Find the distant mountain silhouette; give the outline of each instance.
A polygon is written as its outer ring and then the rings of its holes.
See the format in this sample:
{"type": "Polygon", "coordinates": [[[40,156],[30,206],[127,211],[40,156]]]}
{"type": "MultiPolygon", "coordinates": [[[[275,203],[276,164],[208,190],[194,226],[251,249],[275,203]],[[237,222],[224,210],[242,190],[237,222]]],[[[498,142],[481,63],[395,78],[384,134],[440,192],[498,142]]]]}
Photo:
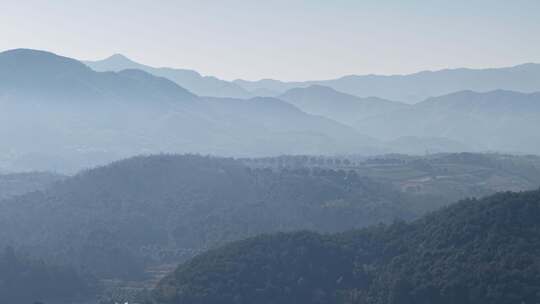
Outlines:
{"type": "MultiPolygon", "coordinates": [[[[26,50],[14,50],[0,53],[0,121],[1,155],[10,155],[16,163],[19,158],[26,159],[23,163],[33,163],[26,155],[51,155],[62,160],[48,159],[47,164],[69,164],[73,156],[79,164],[93,165],[92,159],[97,159],[101,162],[136,154],[158,152],[193,152],[223,155],[253,156],[258,155],[344,153],[350,151],[365,151],[378,144],[376,140],[364,136],[352,128],[325,118],[306,114],[290,104],[273,98],[254,98],[249,100],[226,98],[198,97],[170,80],[154,76],[141,70],[131,69],[114,72],[96,72],[75,60],[40,51],[26,50]]],[[[43,170],[63,170],[57,167],[40,169],[43,170]]]]}
{"type": "Polygon", "coordinates": [[[284,82],[276,80],[267,79],[256,81],[235,80],[234,82],[249,91],[268,90],[279,94],[296,87],[305,87],[315,84],[331,87],[342,92],[362,97],[376,96],[380,98],[411,103],[419,102],[431,97],[443,95],[458,91],[469,90],[484,92],[500,89],[529,93],[540,91],[540,64],[529,63],[511,67],[483,69],[468,69],[464,68],[433,71],[427,71],[406,75],[352,75],[330,80],[295,82],[284,82]]]}
{"type": "Polygon", "coordinates": [[[464,91],[433,98],[404,109],[379,115],[359,121],[355,126],[358,130],[375,137],[383,139],[394,139],[404,136],[435,137],[442,137],[461,142],[476,149],[516,152],[538,153],[540,149],[540,134],[536,131],[540,125],[540,93],[532,93],[528,94],[501,90],[484,93],[480,93],[469,91],[464,91]]]}
{"type": "Polygon", "coordinates": [[[390,101],[374,97],[362,98],[339,92],[329,87],[317,85],[312,85],[306,88],[294,88],[277,97],[296,106],[307,113],[324,116],[343,123],[351,125],[364,118],[406,108],[408,105],[397,102],[390,101]]]}
{"type": "Polygon", "coordinates": [[[55,55],[47,52],[24,49],[18,49],[0,53],[0,91],[7,99],[36,100],[52,99],[56,101],[68,101],[73,103],[83,101],[128,100],[133,101],[150,99],[154,100],[171,101],[194,99],[196,96],[183,88],[164,78],[158,78],[137,70],[125,70],[118,73],[97,73],[78,61],[70,58],[55,55]]]}
{"type": "Polygon", "coordinates": [[[96,71],[111,71],[118,72],[127,69],[138,69],[160,77],[165,77],[175,82],[179,85],[189,90],[195,94],[202,96],[222,97],[245,98],[255,96],[239,86],[233,83],[229,82],[210,76],[203,76],[194,70],[167,68],[157,68],[145,65],[135,62],[128,58],[120,54],[116,54],[103,60],[95,61],[85,61],[84,63],[96,71]]]}
{"type": "MultiPolygon", "coordinates": [[[[537,131],[540,119],[540,93],[523,93],[501,90],[480,93],[471,91],[462,91],[428,99],[413,106],[374,97],[360,98],[322,85],[311,85],[306,88],[294,88],[276,98],[262,97],[248,99],[199,97],[165,77],[158,77],[138,69],[133,65],[119,72],[97,72],[76,60],[41,51],[19,49],[0,53],[0,128],[2,167],[11,170],[54,170],[65,172],[136,154],[164,152],[186,153],[191,152],[218,155],[250,156],[266,156],[282,154],[316,154],[356,153],[369,155],[390,152],[456,152],[464,150],[536,153],[540,152],[540,136],[537,131]],[[38,164],[49,164],[45,168],[38,164]]],[[[116,54],[111,60],[126,64],[126,58],[116,54]]]]}

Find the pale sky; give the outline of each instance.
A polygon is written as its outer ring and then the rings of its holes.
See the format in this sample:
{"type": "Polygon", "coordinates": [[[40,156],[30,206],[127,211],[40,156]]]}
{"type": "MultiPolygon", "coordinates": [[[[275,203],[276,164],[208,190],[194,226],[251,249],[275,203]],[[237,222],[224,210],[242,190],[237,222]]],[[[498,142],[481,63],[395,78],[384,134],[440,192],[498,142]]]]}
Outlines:
{"type": "Polygon", "coordinates": [[[194,69],[205,75],[211,75],[230,80],[238,78],[254,80],[265,78],[288,80],[329,79],[351,74],[398,74],[457,67],[498,67],[540,61],[540,0],[295,0],[130,0],[0,0],[0,51],[16,48],[30,48],[46,50],[77,59],[101,59],[115,53],[121,53],[141,63],[150,65],[194,69]]]}

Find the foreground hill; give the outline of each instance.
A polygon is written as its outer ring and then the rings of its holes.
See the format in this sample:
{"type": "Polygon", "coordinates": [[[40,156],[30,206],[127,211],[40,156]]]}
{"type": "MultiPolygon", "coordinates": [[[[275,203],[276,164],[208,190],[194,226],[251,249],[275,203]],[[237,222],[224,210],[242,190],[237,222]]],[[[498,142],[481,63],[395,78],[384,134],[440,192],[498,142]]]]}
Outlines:
{"type": "Polygon", "coordinates": [[[182,265],[170,276],[161,282],[153,296],[156,303],[197,303],[201,304],[256,303],[356,303],[398,304],[419,303],[488,303],[492,304],[537,303],[540,299],[540,190],[520,193],[502,193],[479,200],[466,200],[409,224],[399,223],[389,226],[380,226],[349,233],[323,236],[312,233],[298,233],[263,236],[239,242],[205,253],[182,265]]]}
{"type": "Polygon", "coordinates": [[[43,301],[49,303],[48,301],[54,301],[69,302],[87,298],[92,296],[97,289],[96,280],[82,276],[70,267],[52,265],[40,260],[29,258],[18,253],[10,247],[0,250],[0,303],[16,304],[37,303],[37,301],[43,301]]]}
{"type": "Polygon", "coordinates": [[[103,60],[95,61],[85,61],[84,63],[96,71],[103,72],[109,71],[118,72],[128,69],[136,69],[144,71],[156,76],[168,78],[179,85],[200,96],[224,97],[239,98],[247,98],[255,96],[236,84],[210,76],[201,76],[197,71],[183,69],[163,68],[158,68],[152,67],[135,62],[128,58],[120,54],[116,54],[103,60]]]}
{"type": "Polygon", "coordinates": [[[249,156],[287,153],[294,154],[323,154],[344,153],[348,151],[369,151],[377,142],[346,126],[324,118],[306,114],[288,103],[272,98],[235,99],[198,97],[170,80],[153,76],[140,70],[124,70],[120,72],[96,72],[78,61],[41,51],[20,49],[0,53],[0,157],[12,171],[35,170],[73,171],[112,160],[143,153],[176,152],[192,152],[222,155],[238,155],[249,156]],[[51,164],[51,167],[26,168],[34,163],[51,164]]]}
{"type": "Polygon", "coordinates": [[[500,89],[528,93],[540,91],[540,64],[529,63],[511,67],[483,69],[468,69],[464,68],[433,71],[427,71],[406,75],[352,75],[330,80],[297,82],[285,82],[269,79],[257,81],[236,80],[235,83],[250,91],[270,91],[276,95],[281,94],[290,89],[298,87],[306,87],[315,84],[330,87],[338,91],[362,97],[374,96],[385,99],[411,103],[416,103],[431,97],[449,94],[453,92],[468,90],[486,92],[500,89]]]}
{"type": "Polygon", "coordinates": [[[540,135],[535,130],[539,127],[540,117],[540,93],[525,94],[516,92],[498,90],[485,93],[465,91],[429,99],[405,109],[386,113],[359,121],[355,127],[365,133],[378,138],[390,140],[405,136],[434,137],[442,137],[461,142],[478,150],[490,150],[512,152],[537,153],[540,149],[540,135]]]}
{"type": "Polygon", "coordinates": [[[278,170],[264,169],[251,169],[236,160],[195,156],[162,156],[137,157],[85,172],[60,182],[45,190],[31,193],[0,202],[0,245],[8,244],[51,260],[72,264],[96,274],[102,278],[142,278],[145,266],[179,262],[203,250],[260,233],[304,229],[326,232],[335,232],[382,222],[390,222],[397,218],[408,219],[416,217],[422,203],[421,197],[416,198],[393,189],[390,185],[385,185],[343,170],[319,169],[278,170]]]}

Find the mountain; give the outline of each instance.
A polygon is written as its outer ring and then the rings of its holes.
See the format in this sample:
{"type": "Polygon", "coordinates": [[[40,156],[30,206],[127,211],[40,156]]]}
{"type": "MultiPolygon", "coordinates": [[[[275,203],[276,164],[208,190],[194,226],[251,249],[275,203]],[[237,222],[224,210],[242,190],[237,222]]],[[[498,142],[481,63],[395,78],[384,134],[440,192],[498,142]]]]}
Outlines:
{"type": "Polygon", "coordinates": [[[468,90],[486,92],[500,89],[528,93],[540,91],[540,64],[528,63],[511,67],[482,69],[468,69],[464,68],[433,71],[426,71],[405,75],[393,75],[389,76],[379,75],[351,75],[336,79],[329,80],[294,82],[285,82],[267,79],[258,81],[237,80],[233,82],[250,91],[265,89],[279,94],[296,87],[305,87],[316,84],[330,87],[338,91],[361,97],[375,96],[380,98],[408,103],[416,103],[432,97],[449,94],[454,92],[468,90]]]}
{"type": "Polygon", "coordinates": [[[353,125],[358,121],[373,116],[402,109],[407,108],[406,104],[384,100],[376,97],[362,98],[339,92],[331,88],[318,85],[312,85],[306,88],[294,88],[277,97],[294,105],[303,111],[310,114],[323,116],[348,125],[353,125]]]}
{"type": "Polygon", "coordinates": [[[326,117],[353,127],[359,132],[381,140],[386,141],[386,150],[399,153],[422,154],[427,152],[498,151],[509,152],[538,153],[540,149],[540,137],[534,130],[539,126],[540,116],[540,93],[529,94],[500,90],[481,93],[470,91],[463,91],[428,99],[413,106],[372,97],[362,98],[339,92],[331,88],[315,85],[305,88],[294,88],[277,97],[294,105],[307,113],[326,117]]]}
{"type": "Polygon", "coordinates": [[[11,170],[47,170],[61,172],[71,172],[124,157],[147,153],[172,152],[184,153],[191,152],[224,155],[256,156],[254,155],[344,153],[353,151],[371,153],[377,151],[377,141],[361,134],[352,128],[324,118],[306,114],[288,103],[272,98],[260,98],[244,99],[199,97],[166,78],[157,77],[140,70],[133,69],[116,72],[96,72],[78,61],[41,51],[20,49],[0,53],[0,138],[2,138],[0,154],[4,167],[11,170]],[[51,165],[48,167],[28,167],[34,163],[51,165]]]}
{"type": "Polygon", "coordinates": [[[442,137],[462,143],[474,149],[511,152],[538,153],[540,149],[540,135],[535,130],[539,127],[540,115],[540,93],[533,93],[529,94],[500,90],[483,93],[464,91],[438,97],[431,98],[408,108],[371,117],[358,122],[355,127],[364,133],[376,138],[392,140],[401,137],[442,137]]]}
{"type": "Polygon", "coordinates": [[[146,266],[180,262],[204,250],[232,241],[262,233],[308,229],[324,232],[335,232],[382,222],[390,222],[397,218],[408,219],[416,217],[423,197],[401,193],[389,185],[377,182],[351,171],[324,169],[273,170],[251,168],[236,160],[188,155],[158,155],[146,157],[137,157],[113,163],[107,166],[85,171],[42,190],[0,201],[0,247],[10,245],[53,262],[70,264],[103,278],[143,279],[146,266]]]}
{"type": "Polygon", "coordinates": [[[202,76],[196,71],[184,69],[162,68],[157,68],[145,65],[135,62],[120,54],[115,54],[105,59],[97,61],[85,61],[84,63],[96,71],[108,71],[119,72],[128,69],[138,69],[159,77],[164,77],[169,79],[181,86],[198,95],[203,96],[221,97],[244,98],[252,97],[258,95],[253,95],[234,83],[225,81],[211,76],[202,76]]]}
{"type": "Polygon", "coordinates": [[[68,103],[72,106],[86,106],[81,102],[107,102],[109,106],[113,107],[115,103],[128,100],[131,102],[153,100],[164,102],[176,102],[196,98],[193,94],[164,78],[157,78],[138,70],[125,70],[118,73],[97,73],[78,61],[42,51],[23,49],[18,49],[0,53],[0,100],[2,104],[9,107],[11,102],[46,102],[50,99],[57,103],[68,103]]]}
{"type": "Polygon", "coordinates": [[[357,231],[334,235],[322,235],[304,232],[260,236],[228,245],[205,253],[178,267],[173,274],[161,281],[152,296],[155,303],[169,304],[178,303],[222,304],[263,303],[359,303],[372,304],[447,303],[480,304],[535,303],[540,300],[540,190],[520,193],[501,193],[479,200],[465,200],[408,224],[399,222],[389,226],[377,226],[357,231]]]}

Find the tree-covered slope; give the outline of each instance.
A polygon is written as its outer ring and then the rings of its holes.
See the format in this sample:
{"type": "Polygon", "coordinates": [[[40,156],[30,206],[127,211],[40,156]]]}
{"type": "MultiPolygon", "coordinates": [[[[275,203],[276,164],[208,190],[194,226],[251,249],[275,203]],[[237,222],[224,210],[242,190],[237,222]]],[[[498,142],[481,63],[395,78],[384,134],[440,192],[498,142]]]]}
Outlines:
{"type": "Polygon", "coordinates": [[[275,170],[249,168],[238,160],[190,155],[160,155],[133,158],[79,174],[42,191],[31,193],[0,202],[0,243],[12,244],[33,253],[63,262],[67,261],[102,277],[140,278],[146,265],[183,261],[203,250],[260,233],[306,229],[324,232],[336,232],[382,222],[390,222],[397,218],[410,219],[417,216],[416,200],[385,185],[344,170],[316,169],[275,170]]]}
{"type": "Polygon", "coordinates": [[[352,250],[345,250],[332,238],[309,232],[287,234],[265,235],[242,242],[238,242],[204,254],[179,267],[173,275],[162,282],[159,287],[158,301],[177,303],[317,303],[324,303],[334,299],[334,291],[340,287],[352,287],[354,255],[352,250]]]}
{"type": "Polygon", "coordinates": [[[531,304],[540,301],[540,191],[501,193],[479,200],[465,200],[409,224],[399,223],[330,236],[301,233],[264,236],[236,243],[204,254],[179,267],[175,273],[163,280],[154,293],[154,300],[158,303],[294,303],[355,303],[370,304],[449,303],[531,304]]]}
{"type": "Polygon", "coordinates": [[[97,287],[94,280],[83,276],[70,267],[52,265],[40,260],[35,260],[21,255],[10,247],[6,247],[0,254],[0,303],[19,304],[33,303],[37,301],[68,301],[91,296],[97,287]]]}

